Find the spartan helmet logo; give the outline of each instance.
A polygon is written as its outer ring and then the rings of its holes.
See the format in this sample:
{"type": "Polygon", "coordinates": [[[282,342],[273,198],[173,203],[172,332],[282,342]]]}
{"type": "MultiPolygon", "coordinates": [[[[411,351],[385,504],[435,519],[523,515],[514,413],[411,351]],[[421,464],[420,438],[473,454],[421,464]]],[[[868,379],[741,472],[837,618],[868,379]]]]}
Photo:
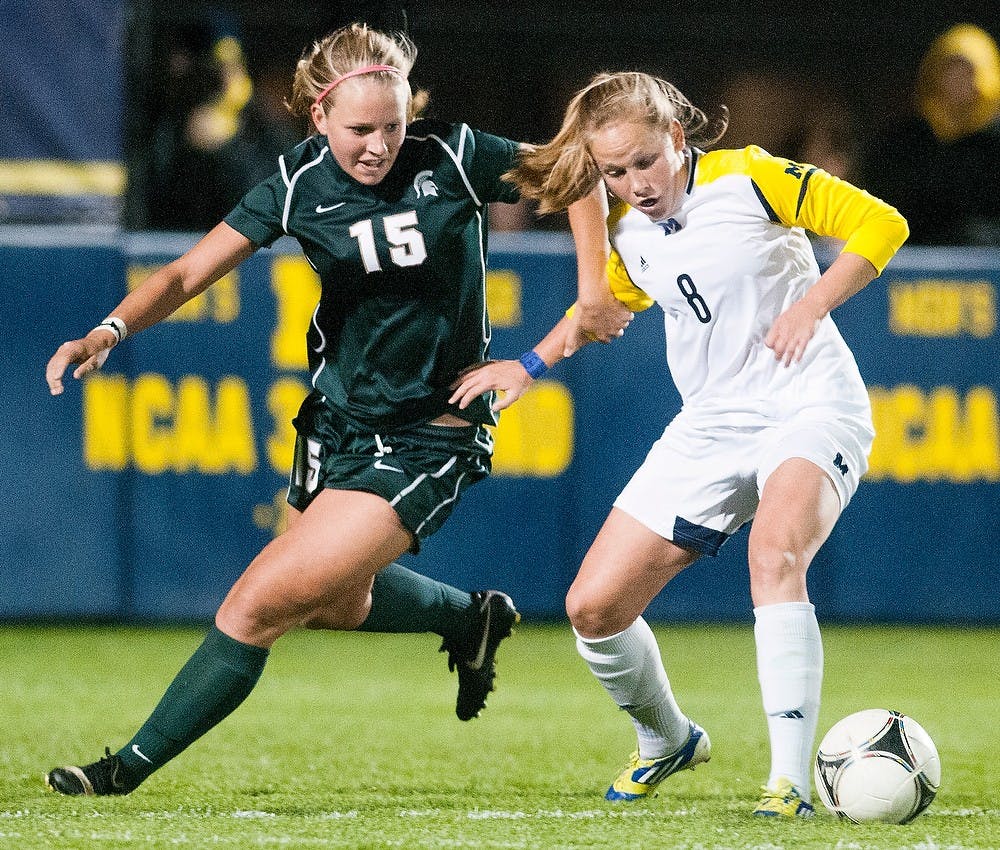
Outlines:
{"type": "Polygon", "coordinates": [[[417,198],[424,196],[438,196],[438,190],[436,184],[430,179],[434,173],[430,170],[423,170],[416,175],[413,181],[413,185],[417,198]]]}

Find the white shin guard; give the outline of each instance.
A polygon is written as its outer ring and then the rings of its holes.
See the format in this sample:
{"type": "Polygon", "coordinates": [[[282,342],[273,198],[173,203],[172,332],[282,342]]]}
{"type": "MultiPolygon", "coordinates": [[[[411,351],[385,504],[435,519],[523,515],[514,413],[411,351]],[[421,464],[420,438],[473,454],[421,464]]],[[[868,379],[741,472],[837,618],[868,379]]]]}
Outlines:
{"type": "Polygon", "coordinates": [[[823,647],[813,604],[803,602],[790,602],[755,607],[755,636],[758,673],[764,709],[767,719],[771,751],[771,765],[768,783],[771,787],[780,776],[789,779],[806,801],[810,800],[812,752],[819,711],[823,665],[823,647]]]}
{"type": "Polygon", "coordinates": [[[592,639],[582,637],[574,631],[578,652],[617,705],[630,714],[637,732],[640,757],[645,759],[662,757],[675,751],[685,743],[689,729],[688,720],[675,701],[654,635],[645,620],[640,617],[626,630],[606,638],[592,639]]]}

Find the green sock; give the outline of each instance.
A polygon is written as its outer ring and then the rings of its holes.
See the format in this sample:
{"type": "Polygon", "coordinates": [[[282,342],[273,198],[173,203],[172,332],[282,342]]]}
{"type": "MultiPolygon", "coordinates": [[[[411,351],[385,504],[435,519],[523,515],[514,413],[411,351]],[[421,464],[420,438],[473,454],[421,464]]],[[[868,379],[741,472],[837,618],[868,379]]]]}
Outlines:
{"type": "Polygon", "coordinates": [[[466,610],[471,602],[471,594],[410,570],[393,562],[374,577],[371,611],[358,630],[385,633],[432,632],[445,637],[461,636],[467,626],[466,610]]]}
{"type": "Polygon", "coordinates": [[[204,640],[172,682],[151,715],[127,745],[118,752],[130,776],[137,785],[236,709],[248,696],[258,681],[268,656],[268,650],[235,640],[213,626],[204,640]]]}

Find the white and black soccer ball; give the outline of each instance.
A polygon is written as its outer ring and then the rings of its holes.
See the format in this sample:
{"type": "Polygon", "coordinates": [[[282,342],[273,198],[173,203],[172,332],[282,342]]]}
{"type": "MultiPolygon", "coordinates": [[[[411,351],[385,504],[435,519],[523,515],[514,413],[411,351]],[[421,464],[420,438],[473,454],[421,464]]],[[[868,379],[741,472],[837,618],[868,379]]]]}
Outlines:
{"type": "Polygon", "coordinates": [[[925,730],[912,718],[898,712],[884,709],[868,709],[849,715],[832,726],[821,741],[815,763],[815,782],[819,796],[826,808],[838,816],[856,822],[877,821],[900,824],[909,823],[930,805],[939,787],[941,775],[940,759],[934,742],[925,730]]]}

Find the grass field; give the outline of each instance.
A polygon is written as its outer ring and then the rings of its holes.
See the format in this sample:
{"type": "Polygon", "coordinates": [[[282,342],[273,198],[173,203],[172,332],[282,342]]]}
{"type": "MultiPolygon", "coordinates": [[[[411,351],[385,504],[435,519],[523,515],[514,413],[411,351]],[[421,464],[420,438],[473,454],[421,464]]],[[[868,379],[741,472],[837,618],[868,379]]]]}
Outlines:
{"type": "Polygon", "coordinates": [[[1000,848],[1000,629],[825,628],[826,668],[821,731],[846,714],[864,707],[894,707],[917,718],[935,739],[943,762],[942,789],[928,811],[909,826],[851,825],[820,812],[812,821],[773,823],[748,816],[766,771],[767,747],[758,694],[750,628],[718,626],[658,627],[657,632],[676,692],[687,712],[709,730],[713,743],[712,762],[666,780],[657,799],[626,807],[605,803],[601,794],[634,744],[630,723],[613,706],[576,656],[567,626],[526,624],[500,651],[500,686],[482,717],[464,725],[453,716],[454,681],[433,637],[300,633],[278,641],[259,687],[236,713],[126,798],[79,799],[44,792],[40,776],[55,765],[88,761],[126,741],[202,637],[202,629],[0,626],[0,848],[456,848],[682,848],[692,850],[808,848],[946,850],[1000,848]]]}

